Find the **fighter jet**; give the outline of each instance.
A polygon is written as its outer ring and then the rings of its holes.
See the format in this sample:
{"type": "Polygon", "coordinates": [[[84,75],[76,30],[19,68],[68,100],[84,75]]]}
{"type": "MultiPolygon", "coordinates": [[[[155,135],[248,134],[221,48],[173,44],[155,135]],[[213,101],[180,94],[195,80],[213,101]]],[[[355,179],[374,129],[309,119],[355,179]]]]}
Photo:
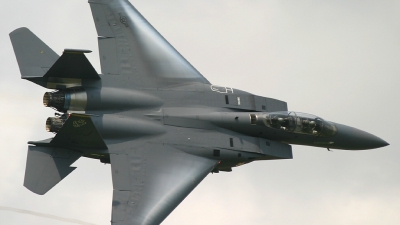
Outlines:
{"type": "Polygon", "coordinates": [[[65,49],[61,56],[56,53],[27,28],[19,28],[9,33],[22,78],[51,90],[44,93],[43,104],[56,110],[55,116],[47,119],[45,125],[46,130],[55,134],[54,138],[29,142],[24,186],[34,193],[43,195],[76,169],[70,166],[81,157],[92,158],[111,165],[113,186],[112,217],[111,225],[159,225],[177,206],[209,173],[230,172],[235,167],[261,160],[292,159],[292,145],[304,145],[332,149],[357,150],[378,148],[388,145],[384,140],[356,128],[325,120],[318,116],[303,113],[288,111],[287,103],[276,99],[259,96],[230,87],[213,85],[165,40],[127,0],[89,0],[90,6],[97,32],[102,73],[97,72],[85,56],[92,51],[79,49],[65,49]]]}

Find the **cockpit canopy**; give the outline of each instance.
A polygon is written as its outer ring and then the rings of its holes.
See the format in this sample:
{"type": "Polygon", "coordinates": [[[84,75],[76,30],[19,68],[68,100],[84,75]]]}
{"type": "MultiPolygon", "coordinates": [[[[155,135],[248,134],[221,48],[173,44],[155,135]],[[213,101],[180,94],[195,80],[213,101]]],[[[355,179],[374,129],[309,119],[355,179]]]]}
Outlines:
{"type": "Polygon", "coordinates": [[[318,136],[329,137],[335,135],[337,131],[335,125],[316,116],[308,114],[296,112],[286,112],[275,112],[266,114],[263,118],[264,124],[268,127],[284,130],[288,132],[318,136]]]}

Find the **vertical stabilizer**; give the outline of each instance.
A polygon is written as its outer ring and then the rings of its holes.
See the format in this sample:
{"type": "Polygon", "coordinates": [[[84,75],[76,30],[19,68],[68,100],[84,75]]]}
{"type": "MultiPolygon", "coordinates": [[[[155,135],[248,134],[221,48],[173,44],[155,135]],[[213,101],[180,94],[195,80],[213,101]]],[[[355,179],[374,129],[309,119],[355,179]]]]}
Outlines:
{"type": "Polygon", "coordinates": [[[9,34],[20,70],[21,74],[21,78],[26,79],[35,78],[39,78],[43,77],[50,68],[57,60],[60,57],[50,48],[34,34],[27,28],[22,27],[15,30],[9,34]]]}
{"type": "Polygon", "coordinates": [[[26,169],[24,181],[24,186],[33,192],[37,194],[43,195],[77,168],[71,167],[69,166],[83,155],[79,152],[67,149],[51,147],[37,146],[28,146],[28,153],[26,165],[26,169]]]}

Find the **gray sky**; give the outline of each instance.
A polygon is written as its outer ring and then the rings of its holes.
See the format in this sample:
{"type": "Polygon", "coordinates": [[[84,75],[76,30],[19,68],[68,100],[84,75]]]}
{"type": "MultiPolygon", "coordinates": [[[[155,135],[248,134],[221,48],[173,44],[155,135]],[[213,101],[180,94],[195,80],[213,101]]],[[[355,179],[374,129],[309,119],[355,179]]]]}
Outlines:
{"type": "MultiPolygon", "coordinates": [[[[194,225],[213,224],[223,225],[242,224],[258,225],[263,224],[283,225],[290,224],[328,225],[379,224],[400,224],[400,175],[399,130],[400,66],[400,1],[345,0],[329,1],[307,0],[302,1],[272,0],[224,0],[202,1],[174,0],[131,0],[141,13],[213,84],[219,84],[286,101],[290,110],[311,113],[326,119],[355,127],[377,135],[392,144],[385,148],[367,151],[332,151],[311,147],[293,146],[294,159],[251,163],[234,169],[232,173],[210,174],[164,222],[163,225],[188,224],[194,225]]],[[[94,50],[87,56],[99,72],[99,65],[96,34],[89,6],[85,0],[71,0],[65,1],[43,0],[29,1],[15,0],[2,2],[3,23],[0,29],[1,60],[0,105],[1,109],[0,128],[1,157],[0,188],[0,206],[17,208],[102,225],[110,224],[112,189],[110,167],[95,160],[81,158],[74,165],[79,168],[45,195],[41,196],[32,193],[22,186],[26,161],[27,141],[44,139],[53,136],[44,130],[45,119],[55,112],[42,106],[42,97],[45,89],[21,79],[8,34],[17,27],[28,27],[59,54],[66,48],[80,48],[94,50]]],[[[69,223],[0,209],[0,223],[10,225],[25,224],[40,225],[69,223]]]]}

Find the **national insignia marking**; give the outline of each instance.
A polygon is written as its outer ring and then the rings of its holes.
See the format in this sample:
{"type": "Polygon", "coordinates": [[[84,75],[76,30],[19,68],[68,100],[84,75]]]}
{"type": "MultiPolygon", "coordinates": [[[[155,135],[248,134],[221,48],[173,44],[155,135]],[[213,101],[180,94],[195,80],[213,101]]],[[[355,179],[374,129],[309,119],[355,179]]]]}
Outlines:
{"type": "Polygon", "coordinates": [[[124,25],[126,26],[124,27],[129,27],[127,20],[128,19],[124,16],[123,15],[122,13],[119,13],[120,18],[120,22],[124,25]]]}
{"type": "Polygon", "coordinates": [[[86,125],[86,121],[82,119],[74,121],[73,122],[73,126],[76,128],[82,127],[82,126],[86,125]]]}

